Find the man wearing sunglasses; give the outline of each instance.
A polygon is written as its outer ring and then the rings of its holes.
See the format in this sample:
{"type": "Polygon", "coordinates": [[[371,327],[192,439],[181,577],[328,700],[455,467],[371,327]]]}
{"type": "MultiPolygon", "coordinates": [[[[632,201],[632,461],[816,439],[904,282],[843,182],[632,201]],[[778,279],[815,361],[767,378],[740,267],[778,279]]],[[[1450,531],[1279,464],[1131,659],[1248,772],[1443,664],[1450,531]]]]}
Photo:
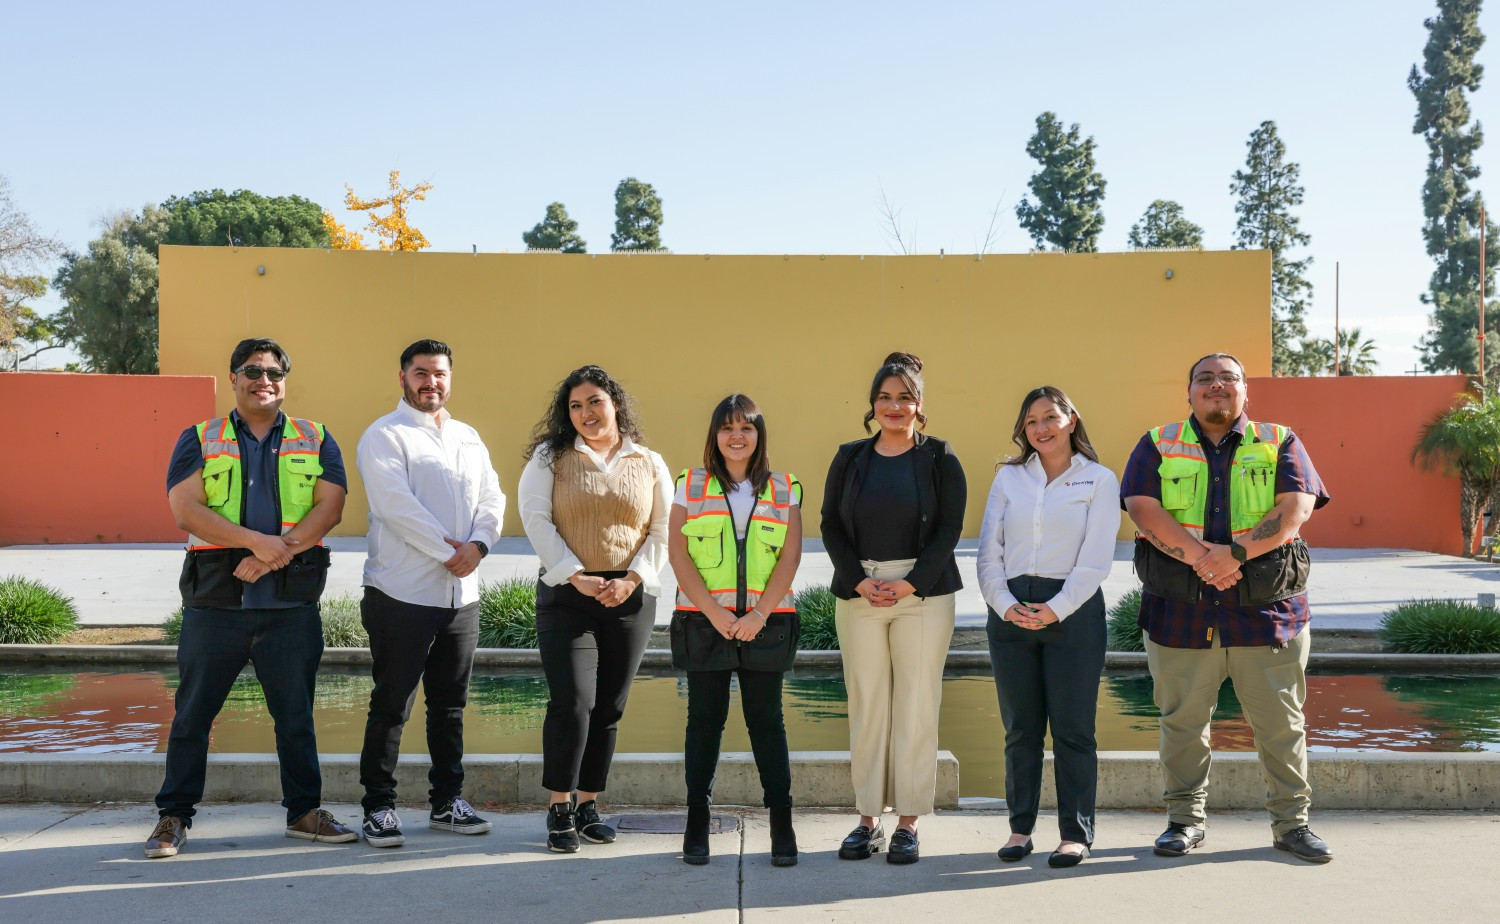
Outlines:
{"type": "Polygon", "coordinates": [[[1333,851],[1307,827],[1311,801],[1303,714],[1309,646],[1308,553],[1298,529],[1329,497],[1302,443],[1288,427],[1250,419],[1243,365],[1232,355],[1214,352],[1190,368],[1188,387],[1189,418],[1150,430],[1133,450],[1121,480],[1122,503],[1138,528],[1134,564],[1144,586],[1138,620],[1144,632],[1156,704],[1160,710],[1160,749],[1169,814],[1169,826],[1154,843],[1157,855],[1182,856],[1205,839],[1207,788],[1211,758],[1209,726],[1223,679],[1230,678],[1255,737],[1263,777],[1267,781],[1274,847],[1309,862],[1331,861],[1333,851]]]}
{"type": "Polygon", "coordinates": [[[190,533],[182,577],[183,621],[177,656],[179,679],[162,787],[156,799],[160,819],[144,846],[147,858],[174,857],[184,840],[204,788],[210,728],[243,668],[252,661],[274,725],[289,837],[322,842],[351,842],[358,836],[321,807],[321,780],[312,710],[316,673],[324,646],[318,606],[330,557],[320,541],[341,519],[347,484],[340,449],[324,425],[281,413],[290,359],[274,339],[254,338],[238,343],[228,365],[235,410],[184,430],[168,464],[168,500],[179,527],[190,533]]]}

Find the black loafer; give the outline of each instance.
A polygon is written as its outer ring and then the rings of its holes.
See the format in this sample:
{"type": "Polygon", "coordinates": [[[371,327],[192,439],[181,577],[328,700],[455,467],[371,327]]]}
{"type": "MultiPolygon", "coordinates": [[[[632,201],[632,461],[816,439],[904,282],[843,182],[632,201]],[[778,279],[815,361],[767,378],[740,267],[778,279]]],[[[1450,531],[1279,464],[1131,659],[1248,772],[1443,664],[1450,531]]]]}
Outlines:
{"type": "Polygon", "coordinates": [[[864,825],[859,825],[842,841],[838,853],[839,859],[861,860],[869,857],[885,846],[885,835],[882,824],[878,820],[873,830],[864,825]]]}
{"type": "Polygon", "coordinates": [[[1084,845],[1082,852],[1077,854],[1055,851],[1048,857],[1048,866],[1054,868],[1068,868],[1077,866],[1090,856],[1091,850],[1090,846],[1084,845]]]}
{"type": "Polygon", "coordinates": [[[888,864],[907,864],[916,863],[920,859],[918,838],[915,832],[904,828],[898,828],[892,837],[887,857],[888,864]]]}
{"type": "Polygon", "coordinates": [[[998,850],[997,855],[1000,860],[1008,862],[1014,862],[1022,859],[1033,852],[1033,841],[1029,838],[1023,845],[1002,847],[998,850]]]}
{"type": "Polygon", "coordinates": [[[1310,862],[1319,863],[1329,862],[1334,856],[1328,844],[1311,832],[1307,825],[1303,825],[1280,837],[1274,838],[1273,845],[1276,849],[1289,852],[1300,859],[1310,862]]]}
{"type": "Polygon", "coordinates": [[[1202,843],[1206,835],[1203,827],[1170,822],[1164,832],[1155,840],[1154,851],[1157,855],[1176,857],[1184,855],[1190,850],[1202,843]]]}

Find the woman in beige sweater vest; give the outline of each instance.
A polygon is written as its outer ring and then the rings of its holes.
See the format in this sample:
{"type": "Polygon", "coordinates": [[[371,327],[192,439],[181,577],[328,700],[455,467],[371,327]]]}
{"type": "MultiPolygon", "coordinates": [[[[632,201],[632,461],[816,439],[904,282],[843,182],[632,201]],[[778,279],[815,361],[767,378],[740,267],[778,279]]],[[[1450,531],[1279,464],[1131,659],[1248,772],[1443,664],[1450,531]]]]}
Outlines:
{"type": "Polygon", "coordinates": [[[622,386],[600,367],[589,365],[574,371],[558,385],[547,412],[535,428],[518,490],[522,525],[542,565],[537,587],[538,644],[550,695],[543,731],[543,785],[552,793],[548,814],[548,848],[556,852],[576,853],[581,838],[594,843],[613,843],[617,833],[599,819],[595,799],[605,787],[615,745],[617,726],[655,621],[658,575],[667,558],[666,541],[673,482],[660,455],[642,446],[630,399],[622,386]]]}

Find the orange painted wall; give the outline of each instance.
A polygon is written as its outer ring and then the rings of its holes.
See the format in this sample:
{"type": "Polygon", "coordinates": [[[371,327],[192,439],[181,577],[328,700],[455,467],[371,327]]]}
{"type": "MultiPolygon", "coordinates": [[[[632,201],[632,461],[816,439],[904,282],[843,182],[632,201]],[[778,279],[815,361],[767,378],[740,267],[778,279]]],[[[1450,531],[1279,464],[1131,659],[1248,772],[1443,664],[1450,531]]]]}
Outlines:
{"type": "Polygon", "coordinates": [[[1295,378],[1251,378],[1249,386],[1250,418],[1290,425],[1306,445],[1332,499],[1301,531],[1305,539],[1314,547],[1403,548],[1457,555],[1463,550],[1459,530],[1459,480],[1419,469],[1410,464],[1411,450],[1423,425],[1449,407],[1468,382],[1464,375],[1443,376],[1362,376],[1295,378]]]}
{"type": "Polygon", "coordinates": [[[206,376],[139,376],[50,373],[9,373],[0,375],[0,537],[0,545],[117,542],[172,542],[184,539],[168,511],[165,496],[166,469],[171,449],[183,428],[214,415],[216,379],[206,376]]]}

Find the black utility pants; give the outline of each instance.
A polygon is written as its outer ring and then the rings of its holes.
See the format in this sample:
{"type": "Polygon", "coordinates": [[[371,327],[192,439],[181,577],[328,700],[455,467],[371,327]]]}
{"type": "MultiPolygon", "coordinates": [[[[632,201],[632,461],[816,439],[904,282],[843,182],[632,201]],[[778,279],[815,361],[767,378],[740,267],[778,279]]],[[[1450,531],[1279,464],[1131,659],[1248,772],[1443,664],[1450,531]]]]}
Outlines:
{"type": "MultiPolygon", "coordinates": [[[[768,808],[790,808],[792,804],[788,745],[782,710],[782,673],[738,669],[742,710],[763,789],[763,803],[768,808]]],[[[736,670],[688,671],[688,718],[684,749],[688,806],[706,806],[711,804],[722,735],[729,709],[731,676],[736,670]]]]}

